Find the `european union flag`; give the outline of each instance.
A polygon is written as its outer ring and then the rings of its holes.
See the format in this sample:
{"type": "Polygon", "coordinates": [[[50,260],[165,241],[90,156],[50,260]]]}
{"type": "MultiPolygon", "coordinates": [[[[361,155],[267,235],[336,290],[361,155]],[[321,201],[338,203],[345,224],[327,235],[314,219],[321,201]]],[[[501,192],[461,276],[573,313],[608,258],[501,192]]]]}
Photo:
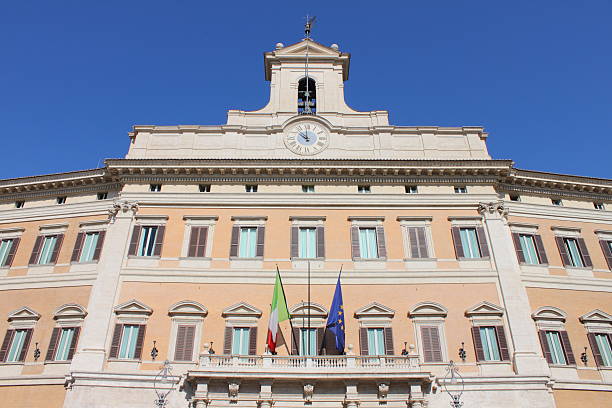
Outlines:
{"type": "Polygon", "coordinates": [[[330,311],[327,322],[326,329],[333,333],[335,340],[335,345],[337,350],[340,354],[344,354],[345,342],[345,315],[343,305],[342,292],[340,280],[340,275],[339,275],[330,311]]]}

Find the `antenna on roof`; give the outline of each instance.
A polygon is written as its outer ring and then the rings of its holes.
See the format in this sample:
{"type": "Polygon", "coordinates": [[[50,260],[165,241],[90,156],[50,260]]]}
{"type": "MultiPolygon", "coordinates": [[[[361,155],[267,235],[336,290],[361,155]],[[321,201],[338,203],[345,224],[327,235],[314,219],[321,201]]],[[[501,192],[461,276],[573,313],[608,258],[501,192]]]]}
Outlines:
{"type": "Polygon", "coordinates": [[[310,39],[311,29],[316,19],[316,16],[312,17],[309,17],[307,14],[306,18],[305,29],[304,27],[305,37],[306,39],[310,39]]]}
{"type": "MultiPolygon", "coordinates": [[[[311,107],[310,96],[308,67],[309,69],[309,41],[306,41],[306,50],[305,73],[305,82],[306,88],[304,94],[304,108],[301,114],[312,114],[314,113],[311,107]]],[[[306,21],[304,30],[305,34],[305,40],[311,40],[310,37],[312,26],[316,20],[316,16],[310,17],[307,14],[306,21]]]]}

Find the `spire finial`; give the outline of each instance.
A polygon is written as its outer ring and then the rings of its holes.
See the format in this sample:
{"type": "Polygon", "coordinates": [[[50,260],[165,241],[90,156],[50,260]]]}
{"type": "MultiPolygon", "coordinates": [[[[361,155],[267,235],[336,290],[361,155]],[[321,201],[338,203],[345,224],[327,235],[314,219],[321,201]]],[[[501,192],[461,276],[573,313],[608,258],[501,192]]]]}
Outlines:
{"type": "Polygon", "coordinates": [[[316,19],[316,16],[311,17],[310,18],[308,14],[306,17],[305,29],[304,27],[305,37],[306,39],[310,39],[310,35],[312,26],[314,23],[316,19]]]}

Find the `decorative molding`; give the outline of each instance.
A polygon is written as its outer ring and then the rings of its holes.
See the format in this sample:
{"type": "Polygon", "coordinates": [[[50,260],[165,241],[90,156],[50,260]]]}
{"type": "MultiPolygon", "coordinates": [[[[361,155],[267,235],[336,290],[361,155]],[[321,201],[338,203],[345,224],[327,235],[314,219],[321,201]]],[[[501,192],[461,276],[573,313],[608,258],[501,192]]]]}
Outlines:
{"type": "Polygon", "coordinates": [[[300,316],[308,314],[312,317],[324,319],[328,316],[328,310],[323,306],[317,303],[311,302],[309,305],[308,302],[301,302],[289,308],[290,313],[292,317],[296,319],[300,318],[300,316]]]}
{"type": "Polygon", "coordinates": [[[73,303],[68,303],[70,304],[65,304],[56,309],[54,313],[54,320],[69,319],[83,319],[87,316],[87,312],[85,308],[80,305],[73,303]]]}
{"type": "Polygon", "coordinates": [[[488,316],[492,316],[499,317],[503,316],[504,312],[503,308],[487,301],[483,301],[469,308],[465,312],[465,317],[488,316]]]}
{"type": "Polygon", "coordinates": [[[392,309],[377,302],[372,302],[358,309],[354,313],[354,317],[358,319],[365,318],[393,318],[396,311],[392,309]]]}
{"type": "Polygon", "coordinates": [[[579,317],[580,322],[585,323],[600,323],[605,324],[612,325],[612,315],[609,314],[599,309],[596,309],[583,315],[579,317]]]}
{"type": "Polygon", "coordinates": [[[386,400],[389,392],[389,385],[390,384],[382,382],[378,384],[378,388],[377,392],[379,401],[380,400],[386,400]]]}
{"type": "Polygon", "coordinates": [[[427,317],[431,317],[446,318],[448,314],[448,309],[442,305],[438,303],[434,302],[420,302],[412,307],[408,313],[408,318],[427,317]]]}
{"type": "Polygon", "coordinates": [[[228,396],[230,400],[230,402],[237,402],[240,385],[240,381],[235,381],[233,382],[229,382],[228,385],[228,396]]]}
{"type": "Polygon", "coordinates": [[[558,308],[551,306],[542,306],[532,313],[532,318],[537,321],[552,321],[565,323],[567,317],[567,313],[558,308]]]}
{"type": "Polygon", "coordinates": [[[24,306],[8,314],[8,322],[22,321],[37,321],[40,319],[41,315],[32,309],[26,306],[24,306]]]}
{"type": "Polygon", "coordinates": [[[254,317],[258,318],[262,316],[262,311],[255,307],[245,302],[240,302],[225,308],[222,312],[222,317],[226,318],[229,317],[254,317]]]}
{"type": "Polygon", "coordinates": [[[168,314],[170,316],[188,316],[205,317],[208,313],[208,309],[201,304],[195,301],[188,300],[184,300],[176,303],[172,305],[169,309],[168,314]]]}
{"type": "Polygon", "coordinates": [[[134,299],[123,303],[117,306],[113,309],[115,314],[120,315],[150,315],[154,312],[150,307],[139,301],[134,299]]]}
{"type": "Polygon", "coordinates": [[[503,201],[499,201],[495,202],[491,202],[485,203],[482,202],[478,204],[478,212],[483,215],[487,214],[493,214],[497,213],[503,218],[507,219],[508,215],[508,208],[505,206],[503,201]]]}
{"type": "Polygon", "coordinates": [[[126,213],[130,210],[134,215],[137,213],[139,206],[137,202],[124,199],[116,199],[113,203],[111,208],[108,210],[108,214],[110,222],[114,222],[116,218],[119,213],[126,213]]]}
{"type": "Polygon", "coordinates": [[[304,402],[308,404],[312,402],[314,391],[314,384],[310,383],[307,383],[303,385],[303,394],[304,402]]]}

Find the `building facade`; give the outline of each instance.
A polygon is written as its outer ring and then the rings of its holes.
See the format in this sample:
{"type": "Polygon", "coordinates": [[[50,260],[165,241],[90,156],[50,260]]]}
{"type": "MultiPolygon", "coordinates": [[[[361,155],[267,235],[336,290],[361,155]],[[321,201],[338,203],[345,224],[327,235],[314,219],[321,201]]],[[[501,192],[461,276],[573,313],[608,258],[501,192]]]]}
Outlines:
{"type": "Polygon", "coordinates": [[[446,391],[460,392],[464,407],[604,407],[612,404],[612,180],[520,170],[509,160],[491,159],[486,147],[487,133],[480,127],[390,126],[387,111],[356,112],[345,103],[343,89],[349,75],[350,55],[308,39],[264,54],[265,79],[270,81],[270,102],[259,111],[230,110],[225,126],[134,126],[126,158],[107,160],[101,169],[0,180],[0,386],[0,397],[8,407],[154,407],[155,388],[170,389],[168,407],[448,407],[450,399],[446,391]],[[292,322],[280,323],[284,341],[275,356],[266,351],[266,335],[277,266],[282,276],[292,322]],[[325,327],[340,268],[347,345],[342,356],[335,350],[325,327]],[[166,359],[172,366],[171,386],[155,377],[166,359]],[[452,384],[444,375],[452,359],[464,380],[452,384]]]}

